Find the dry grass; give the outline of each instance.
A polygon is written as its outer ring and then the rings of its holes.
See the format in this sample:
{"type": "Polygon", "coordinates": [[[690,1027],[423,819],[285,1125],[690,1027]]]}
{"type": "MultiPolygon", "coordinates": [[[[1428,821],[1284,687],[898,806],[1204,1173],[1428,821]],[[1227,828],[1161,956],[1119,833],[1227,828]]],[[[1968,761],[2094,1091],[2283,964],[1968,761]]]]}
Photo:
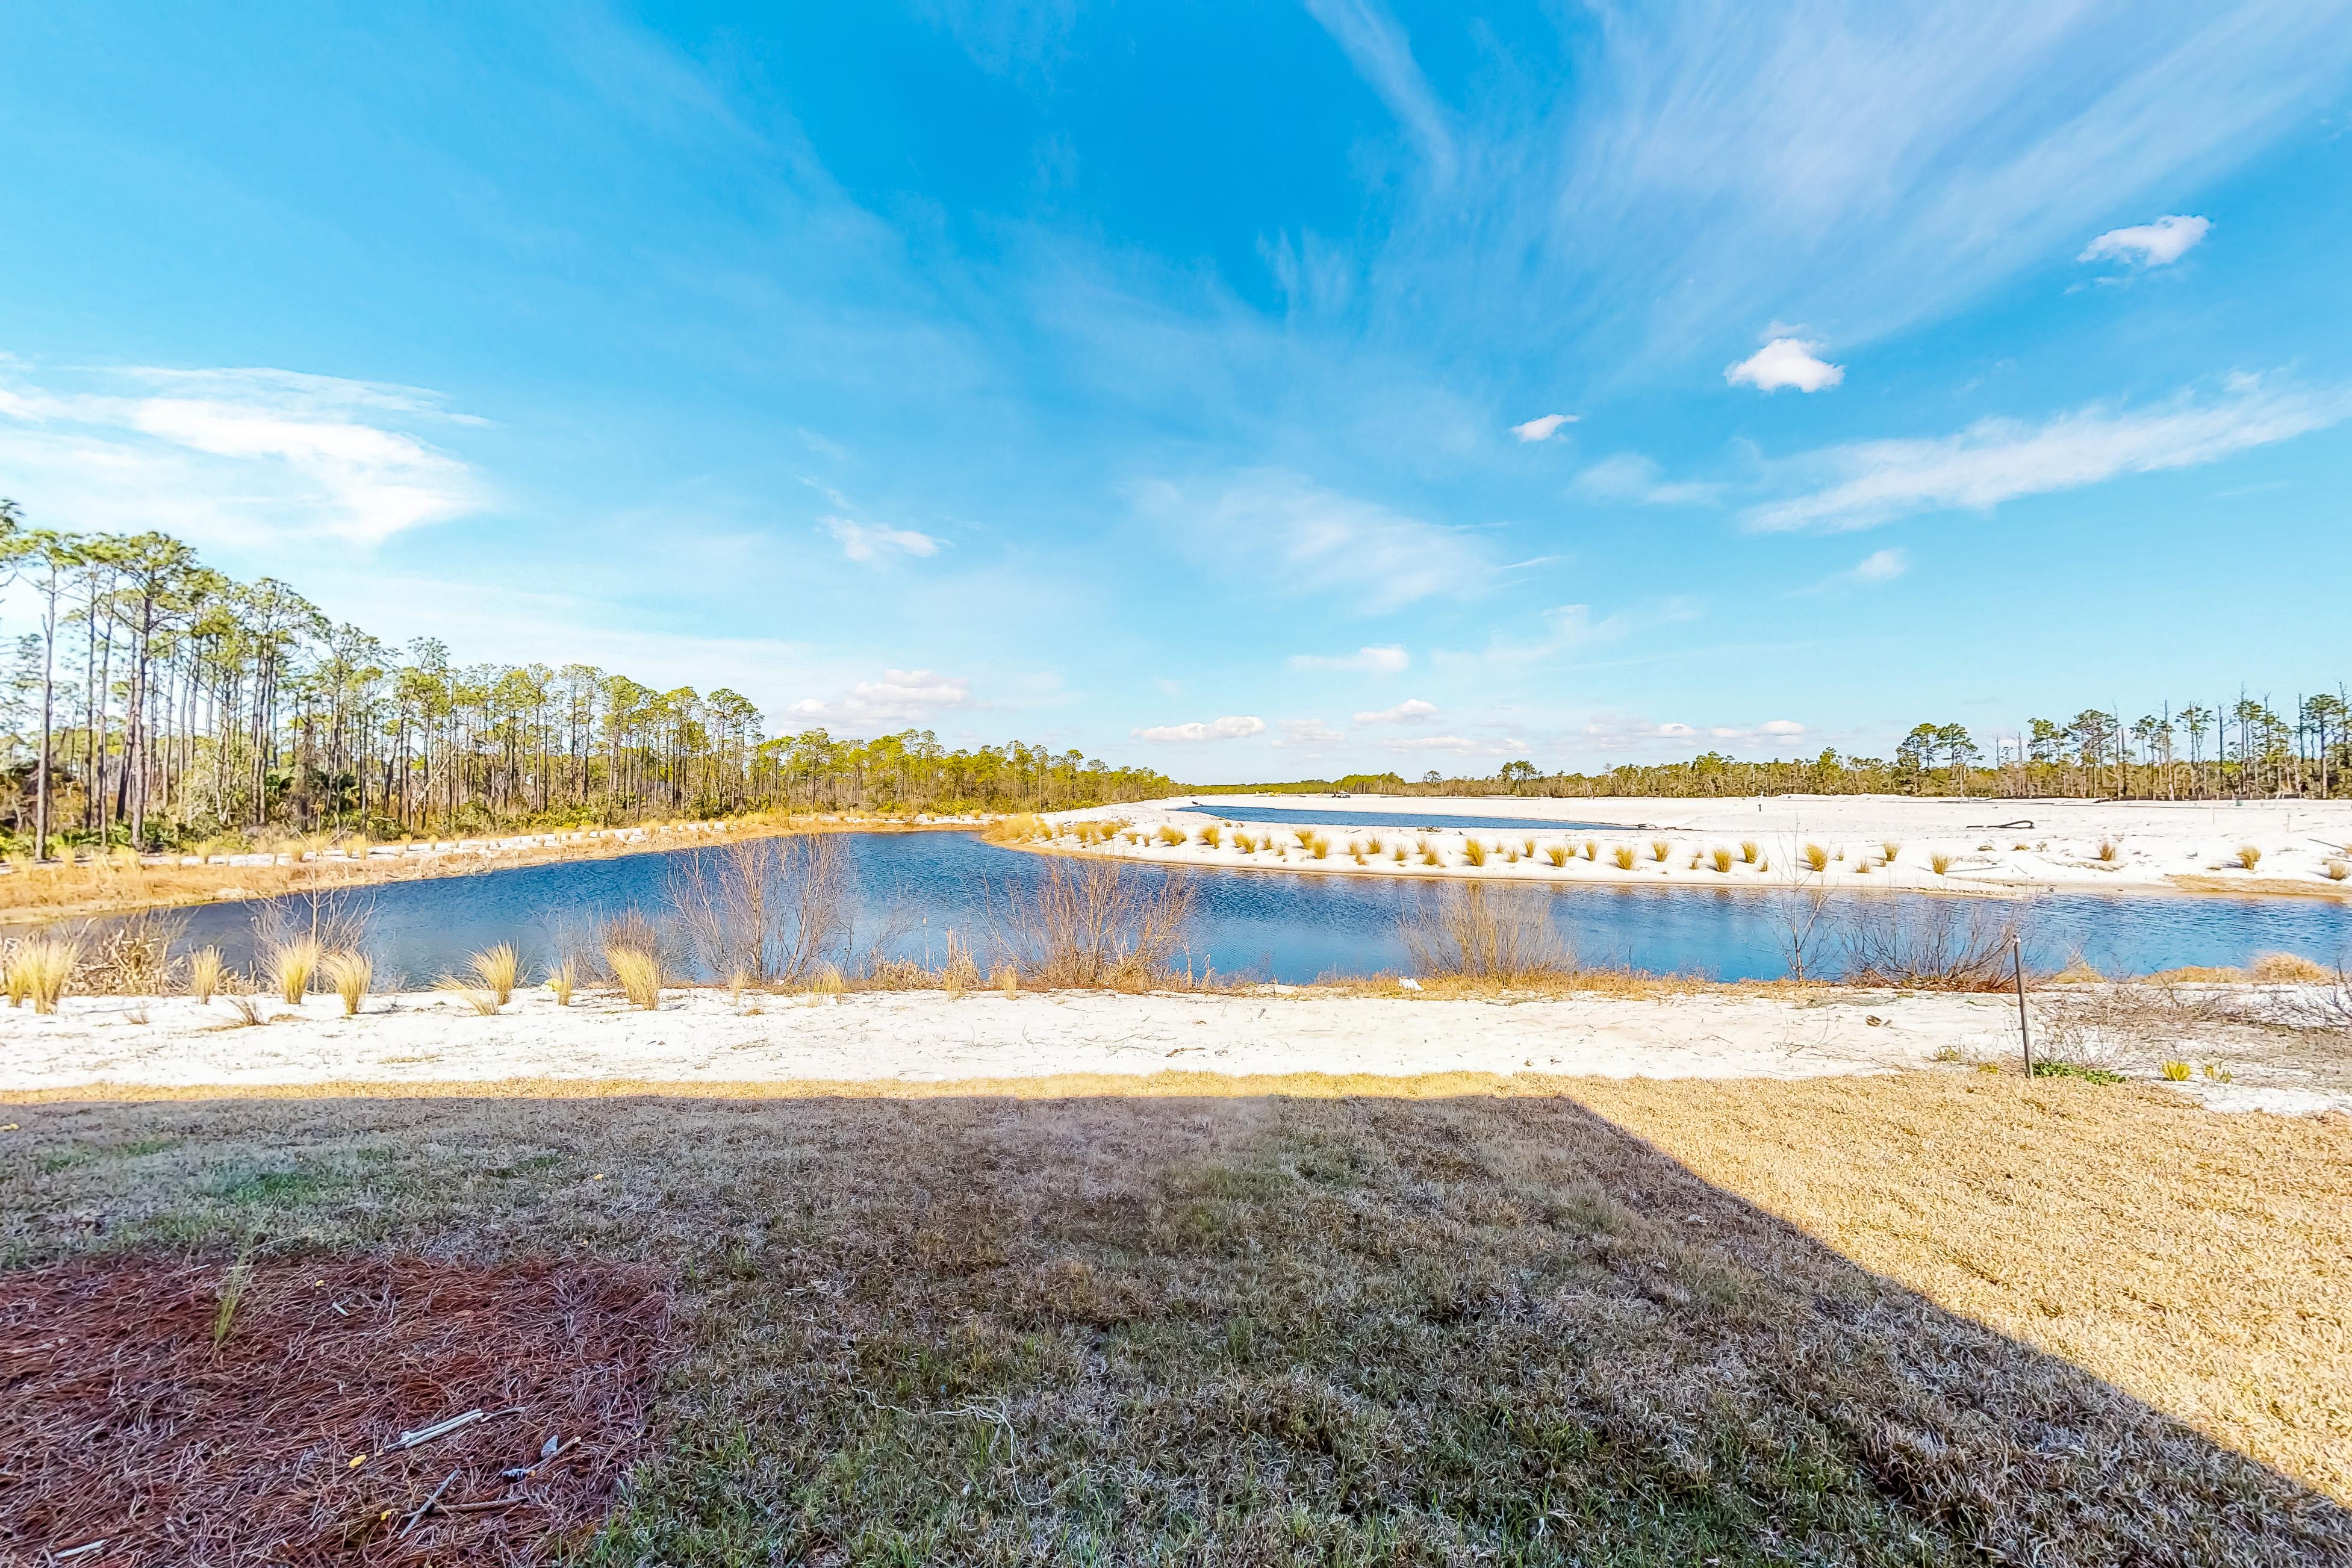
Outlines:
{"type": "Polygon", "coordinates": [[[2238,862],[2242,868],[2251,872],[2257,868],[2263,858],[2263,852],[2258,847],[2249,844],[2240,846],[2236,851],[2238,862]]]}
{"type": "Polygon", "coordinates": [[[558,1006],[569,1006],[578,984],[580,966],[577,958],[566,957],[551,970],[546,984],[558,1006]]]}
{"type": "Polygon", "coordinates": [[[1807,868],[1816,873],[1826,872],[1832,861],[1828,849],[1818,844],[1809,843],[1803,847],[1801,854],[1802,860],[1807,868]]]}
{"type": "Polygon", "coordinates": [[[1760,847],[1756,840],[1742,840],[1740,844],[1740,855],[1743,862],[1752,866],[1759,864],[1761,859],[1760,847]]]}
{"type": "Polygon", "coordinates": [[[1156,837],[1159,842],[1169,847],[1181,847],[1187,840],[1187,836],[1183,830],[1171,825],[1162,825],[1157,831],[1156,837]]]}
{"type": "MultiPolygon", "coordinates": [[[[632,1005],[646,1011],[658,1010],[665,975],[659,953],[648,948],[614,945],[605,948],[604,959],[616,984],[632,1005]]],[[[832,971],[837,985],[839,973],[832,971]]]]}
{"type": "Polygon", "coordinates": [[[1903,847],[1901,841],[1885,841],[1880,845],[1885,865],[1891,866],[1895,863],[1903,847]]]}
{"type": "Polygon", "coordinates": [[[2352,863],[2340,858],[2330,858],[2325,862],[2325,874],[2332,880],[2341,882],[2352,876],[2352,863]]]}
{"type": "Polygon", "coordinates": [[[345,949],[324,954],[320,967],[329,984],[341,1001],[345,1016],[357,1016],[372,987],[373,973],[373,962],[363,954],[345,949]]]}
{"type": "Polygon", "coordinates": [[[1612,854],[1612,860],[1617,868],[1623,870],[1632,870],[1636,863],[1636,854],[1633,847],[1621,845],[1614,847],[1612,854]]]}
{"type": "Polygon", "coordinates": [[[82,951],[80,942],[69,936],[33,936],[16,940],[5,957],[5,987],[12,1008],[29,999],[37,1014],[53,1014],[80,962],[82,951]]]}
{"type": "Polygon", "coordinates": [[[1488,858],[1488,853],[1485,846],[1474,837],[1465,839],[1463,851],[1465,862],[1473,868],[1484,868],[1488,858]]]}
{"type": "Polygon", "coordinates": [[[1556,868],[1564,867],[1570,858],[1570,851],[1566,847],[1555,846],[1546,850],[1546,858],[1549,864],[1556,868]]]}
{"type": "Polygon", "coordinates": [[[189,957],[187,973],[187,994],[200,1003],[208,1003],[220,988],[223,980],[224,958],[218,947],[207,945],[189,957]]]}
{"type": "Polygon", "coordinates": [[[2113,839],[2103,839],[2097,847],[2096,857],[2101,863],[2111,865],[2117,863],[2120,858],[2120,845],[2113,839]]]}
{"type": "Polygon", "coordinates": [[[1211,848],[1218,847],[1223,842],[1223,830],[1214,824],[1200,829],[1198,837],[1201,843],[1211,848]]]}
{"type": "Polygon", "coordinates": [[[1935,875],[1941,876],[1948,875],[1954,862],[1953,857],[1947,853],[1938,852],[1930,855],[1929,859],[1930,869],[1935,875]]]}
{"type": "Polygon", "coordinates": [[[468,970],[482,988],[492,994],[500,1007],[509,1003],[519,977],[520,963],[516,949],[509,943],[499,943],[468,956],[468,970]]]}
{"type": "Polygon", "coordinates": [[[2314,1563],[2352,1553],[2352,1456],[2340,1217],[2352,1202],[2341,1131],[2315,1122],[2210,1116],[2161,1091],[1960,1073],[1801,1082],[1110,1079],[1002,1085],[856,1086],[845,1100],[771,1084],[756,1098],[662,1098],[657,1086],[565,1087],[569,1097],[237,1100],[24,1106],[23,1159],[0,1163],[0,1238],[15,1266],[163,1245],[231,1250],[257,1230],[331,1248],[425,1252],[496,1268],[576,1250],[673,1275],[683,1354],[648,1414],[657,1439],[585,1563],[782,1562],[1653,1564],[2314,1563]]]}
{"type": "Polygon", "coordinates": [[[2248,967],[2252,979],[2263,984],[2325,984],[2336,979],[2335,972],[2325,965],[2301,955],[2284,952],[2272,952],[2260,954],[2252,959],[2248,967]]]}
{"type": "Polygon", "coordinates": [[[286,1003],[299,1005],[310,990],[314,974],[325,952],[325,946],[317,936],[299,935],[264,942],[263,967],[269,983],[286,1003]]]}
{"type": "Polygon", "coordinates": [[[1711,851],[1709,858],[1715,869],[1720,874],[1728,874],[1734,863],[1733,852],[1727,848],[1718,847],[1711,851]]]}
{"type": "Polygon", "coordinates": [[[1649,846],[1653,860],[1661,864],[1664,863],[1668,858],[1671,847],[1669,841],[1662,839],[1652,840],[1649,846]]]}

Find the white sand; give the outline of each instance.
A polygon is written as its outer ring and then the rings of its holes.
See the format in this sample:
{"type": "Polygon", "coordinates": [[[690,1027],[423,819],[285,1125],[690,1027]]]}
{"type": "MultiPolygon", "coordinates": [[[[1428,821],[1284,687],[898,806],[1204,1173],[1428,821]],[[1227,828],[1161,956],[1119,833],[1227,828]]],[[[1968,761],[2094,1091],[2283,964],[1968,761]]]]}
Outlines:
{"type": "MultiPolygon", "coordinates": [[[[854,994],[828,1001],[770,996],[738,1004],[722,992],[676,992],[651,1014],[584,994],[562,1009],[543,991],[520,993],[502,1014],[482,1017],[449,996],[429,993],[371,998],[359,1018],[344,1018],[334,997],[259,1005],[266,1024],[234,1027],[231,1004],[175,998],[68,997],[56,1016],[0,1010],[0,1092],[134,1087],[456,1084],[532,1079],[721,1083],[815,1081],[915,1082],[1191,1070],[1232,1075],[1470,1073],[1674,1078],[1798,1078],[1920,1068],[1940,1058],[2014,1063],[2018,1045],[2013,1005],[2001,998],[1842,990],[1780,996],[1723,992],[1513,1002],[1351,996],[1275,990],[1234,995],[974,993],[957,999],[931,992],[854,994]]],[[[2352,1095],[2220,1083],[2209,1086],[2231,1109],[2309,1111],[2352,1106],[2352,1095]]]]}
{"type": "Polygon", "coordinates": [[[1790,795],[1708,799],[1206,795],[1057,814],[1049,822],[1125,822],[1140,843],[1121,837],[1087,852],[1168,863],[1397,876],[1470,876],[1556,882],[1783,888],[1799,877],[1809,886],[2015,894],[2046,889],[2297,893],[2352,899],[2352,801],[2185,803],[1790,795]],[[1246,826],[1251,808],[1382,814],[1402,821],[1452,814],[1526,820],[1519,829],[1386,828],[1286,820],[1268,830],[1246,826]],[[1203,845],[1198,833],[1212,818],[1177,807],[1203,805],[1228,820],[1222,847],[1203,845]],[[1817,844],[1834,857],[1821,876],[1801,869],[1805,847],[1817,844]],[[1234,845],[1232,824],[1273,841],[1246,855],[1234,845]],[[1327,858],[1316,859],[1297,835],[1319,830],[1331,845],[1327,858]],[[1473,838],[1491,851],[1484,868],[1467,865],[1464,846],[1473,838]],[[1635,851],[1634,867],[1620,870],[1612,853],[1621,845],[1635,851]],[[1171,847],[1156,837],[1162,826],[1182,830],[1187,841],[1171,847]],[[1558,846],[1572,852],[1565,867],[1551,867],[1545,852],[1558,846]],[[1711,857],[1717,848],[1731,851],[1731,869],[1718,873],[1711,857]],[[2252,870],[2240,863],[2242,846],[2262,852],[2252,870]],[[1758,846],[1757,864],[1739,858],[1744,841],[1758,846]],[[2330,878],[2330,860],[2348,866],[2345,881],[2330,878]],[[1611,825],[1592,829],[1549,826],[1571,821],[1611,825]],[[1653,841],[1667,844],[1665,859],[1654,858],[1653,841]],[[1937,855],[1950,857],[1944,873],[1932,868],[1937,855]],[[1425,864],[1424,843],[1443,864],[1425,864]],[[1889,865],[1886,844],[1900,846],[1889,865]]]}

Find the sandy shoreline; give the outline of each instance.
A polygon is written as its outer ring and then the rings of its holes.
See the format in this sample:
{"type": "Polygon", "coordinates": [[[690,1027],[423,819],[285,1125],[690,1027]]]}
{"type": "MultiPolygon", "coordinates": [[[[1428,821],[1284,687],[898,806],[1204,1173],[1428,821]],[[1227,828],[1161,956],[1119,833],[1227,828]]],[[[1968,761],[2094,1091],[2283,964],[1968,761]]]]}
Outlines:
{"type": "Polygon", "coordinates": [[[1015,846],[1165,864],[1351,875],[1496,879],[1545,884],[1917,891],[2009,897],[2056,890],[2352,899],[2352,801],[2129,802],[1790,795],[1723,799],[1193,795],[1045,816],[1057,836],[1015,846]],[[1466,816],[1510,820],[1513,827],[1372,826],[1346,820],[1368,812],[1412,825],[1423,816],[1466,816]],[[1081,843],[1078,824],[1118,824],[1122,831],[1108,838],[1081,843]],[[1251,813],[1266,808],[1303,815],[1254,828],[1251,813]],[[1327,846],[1320,857],[1300,836],[1319,834],[1327,846]],[[1257,842],[1247,853],[1235,843],[1235,827],[1257,842]],[[1201,830],[1214,824],[1223,842],[1210,846],[1201,830]],[[1815,846],[1827,859],[1820,872],[1807,863],[1815,846]],[[1483,867],[1469,863],[1472,841],[1486,852],[1483,867]],[[1161,829],[1183,834],[1182,843],[1165,843],[1161,829]]]}
{"type": "MultiPolygon", "coordinates": [[[[589,993],[561,1008],[543,992],[520,992],[503,1012],[484,1017],[444,993],[370,997],[361,1016],[345,1017],[336,998],[314,995],[299,1006],[255,999],[264,1023],[240,1026],[231,1003],[184,998],[68,997],[55,1016],[0,1012],[0,1098],[103,1097],[126,1090],[419,1089],[562,1082],[693,1086],[824,1084],[922,1085],[1085,1077],[1137,1079],[1176,1071],[1256,1079],[1313,1075],[1343,1079],[1401,1079],[1433,1074],[1518,1078],[1792,1079],[1910,1070],[2015,1069],[2019,1051],[2015,1005],[2009,998],[1821,987],[1767,993],[1727,987],[1637,996],[1595,994],[1522,1000],[1371,996],[1289,988],[1226,994],[989,993],[881,992],[818,998],[678,991],[650,1013],[589,993]]],[[[2238,1071],[2173,1086],[2216,1108],[2300,1113],[2352,1108],[2352,1080],[2261,1068],[2240,1031],[2198,1026],[2152,1037],[2118,1070],[2156,1082],[2160,1059],[2237,1060],[2238,1071]]]]}

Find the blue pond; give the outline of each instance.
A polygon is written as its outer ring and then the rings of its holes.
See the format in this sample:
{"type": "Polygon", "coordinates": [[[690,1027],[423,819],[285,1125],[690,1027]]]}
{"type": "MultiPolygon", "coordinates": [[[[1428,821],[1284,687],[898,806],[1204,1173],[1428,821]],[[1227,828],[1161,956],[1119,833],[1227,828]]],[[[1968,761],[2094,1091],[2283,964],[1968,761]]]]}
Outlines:
{"type": "MultiPolygon", "coordinates": [[[[425,981],[493,942],[511,941],[534,963],[564,949],[566,933],[632,909],[660,920],[673,866],[694,848],[374,887],[348,896],[367,910],[368,944],[384,975],[425,981]]],[[[1142,876],[1195,878],[1196,897],[1188,948],[1192,967],[1290,981],[1411,968],[1397,926],[1423,885],[1358,876],[1140,868],[1142,876]]],[[[2106,973],[2137,973],[2187,964],[2239,964],[2259,952],[2284,951],[2334,963],[2352,946],[2352,909],[2331,900],[2270,900],[2074,894],[2045,896],[2022,906],[2030,961],[2054,968],[2078,953],[2106,973]]],[[[1772,893],[1734,890],[1571,888],[1551,897],[1555,924],[1583,961],[1736,979],[1785,974],[1783,910],[1772,893]]],[[[1049,860],[961,833],[845,836],[868,931],[896,923],[898,952],[940,958],[950,931],[983,944],[1000,914],[1037,883],[1049,860]]],[[[226,902],[188,910],[182,946],[218,943],[234,964],[250,960],[257,904],[226,902]]],[[[1906,894],[1850,894],[1841,900],[1948,909],[1949,901],[1906,894]]]]}
{"type": "Polygon", "coordinates": [[[1278,826],[1315,824],[1350,827],[1450,828],[1533,832],[1640,827],[1647,824],[1600,824],[1565,818],[1513,817],[1453,814],[1420,814],[1399,810],[1361,809],[1309,811],[1292,808],[1234,805],[1227,808],[1213,804],[1194,804],[1174,809],[1225,821],[1278,826]]]}

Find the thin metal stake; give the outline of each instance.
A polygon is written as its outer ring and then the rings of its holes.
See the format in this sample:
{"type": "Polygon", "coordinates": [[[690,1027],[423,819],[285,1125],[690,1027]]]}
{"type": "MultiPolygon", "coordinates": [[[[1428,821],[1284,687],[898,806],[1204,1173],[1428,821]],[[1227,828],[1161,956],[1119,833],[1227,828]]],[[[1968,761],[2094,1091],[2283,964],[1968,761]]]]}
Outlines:
{"type": "Polygon", "coordinates": [[[2033,1060],[2021,958],[2021,947],[2018,936],[2012,935],[2013,970],[2026,1076],[2030,1079],[2033,1076],[2033,1060]]]}

